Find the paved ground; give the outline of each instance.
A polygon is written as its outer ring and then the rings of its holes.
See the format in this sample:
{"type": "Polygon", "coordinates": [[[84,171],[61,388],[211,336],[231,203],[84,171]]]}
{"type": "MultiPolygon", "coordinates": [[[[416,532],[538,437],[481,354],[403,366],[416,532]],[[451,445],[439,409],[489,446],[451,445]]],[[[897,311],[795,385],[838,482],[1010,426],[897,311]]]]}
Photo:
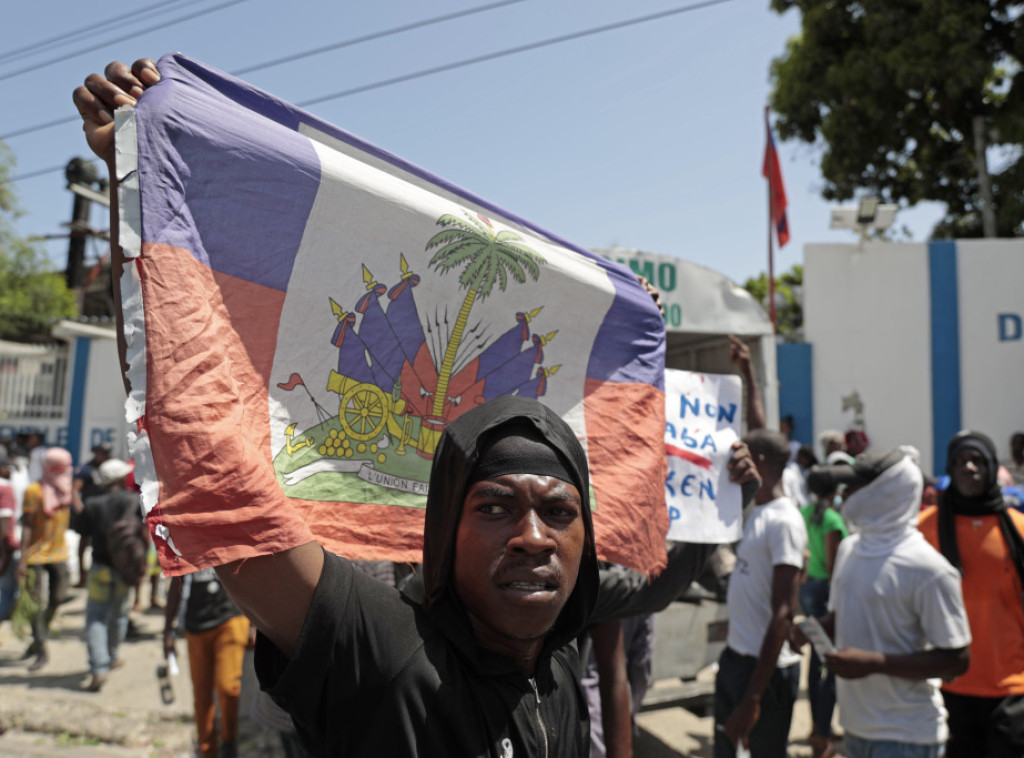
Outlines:
{"type": "MultiPolygon", "coordinates": [[[[84,590],[75,590],[75,598],[63,606],[56,624],[58,631],[50,646],[51,663],[39,672],[29,673],[21,656],[28,643],[16,638],[9,624],[0,625],[0,729],[7,730],[0,738],[0,755],[30,758],[183,758],[193,755],[191,693],[186,661],[182,661],[182,674],[173,681],[176,697],[171,705],[162,704],[155,669],[163,662],[160,638],[163,626],[162,611],[132,614],[141,635],[123,645],[124,667],[113,672],[101,693],[87,693],[83,688],[88,679],[85,647],[81,637],[84,618],[84,590]]],[[[711,757],[712,718],[699,716],[681,707],[663,707],[639,715],[640,733],[634,751],[639,758],[711,757]]],[[[274,735],[248,717],[255,688],[250,665],[243,688],[241,756],[282,756],[274,735]]],[[[799,740],[811,731],[806,699],[800,699],[794,719],[790,756],[810,756],[810,749],[799,740]]],[[[185,645],[178,644],[179,655],[185,656],[185,645]]]]}

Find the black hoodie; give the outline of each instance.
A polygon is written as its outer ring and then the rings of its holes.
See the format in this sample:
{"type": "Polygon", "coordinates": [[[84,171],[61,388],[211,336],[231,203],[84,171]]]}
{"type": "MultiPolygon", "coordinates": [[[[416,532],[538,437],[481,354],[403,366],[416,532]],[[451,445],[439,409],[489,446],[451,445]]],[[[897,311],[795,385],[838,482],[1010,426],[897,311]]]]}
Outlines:
{"type": "Polygon", "coordinates": [[[292,660],[287,659],[262,637],[257,645],[256,666],[261,685],[292,715],[306,749],[318,756],[410,756],[523,758],[527,756],[586,756],[590,750],[587,708],[576,679],[578,664],[572,640],[585,628],[596,598],[598,571],[590,513],[589,480],[584,453],[571,429],[555,413],[536,401],[503,396],[464,414],[446,428],[434,457],[424,536],[424,573],[427,590],[426,608],[353,569],[348,561],[329,554],[292,660]],[[480,440],[508,425],[524,421],[534,425],[559,453],[582,496],[586,540],[577,583],[548,638],[532,679],[525,678],[516,662],[477,645],[470,623],[451,585],[456,531],[469,478],[476,462],[480,440]]]}

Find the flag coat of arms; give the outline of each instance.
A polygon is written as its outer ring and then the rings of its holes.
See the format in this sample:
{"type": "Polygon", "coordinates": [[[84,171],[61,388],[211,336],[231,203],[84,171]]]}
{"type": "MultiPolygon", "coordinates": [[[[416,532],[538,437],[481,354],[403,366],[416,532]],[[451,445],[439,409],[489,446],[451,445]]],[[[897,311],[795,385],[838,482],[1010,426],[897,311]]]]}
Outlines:
{"type": "Polygon", "coordinates": [[[433,451],[445,425],[479,403],[506,393],[536,398],[561,414],[580,438],[591,464],[597,540],[601,557],[648,573],[663,566],[667,516],[664,497],[664,325],[655,304],[628,269],[569,243],[272,96],[176,53],[160,60],[161,82],[148,90],[135,109],[118,110],[116,135],[121,244],[127,261],[121,285],[129,392],[128,416],[138,427],[131,449],[146,478],[143,495],[162,566],[171,575],[318,541],[333,552],[360,559],[420,561],[425,497],[433,451]]]}

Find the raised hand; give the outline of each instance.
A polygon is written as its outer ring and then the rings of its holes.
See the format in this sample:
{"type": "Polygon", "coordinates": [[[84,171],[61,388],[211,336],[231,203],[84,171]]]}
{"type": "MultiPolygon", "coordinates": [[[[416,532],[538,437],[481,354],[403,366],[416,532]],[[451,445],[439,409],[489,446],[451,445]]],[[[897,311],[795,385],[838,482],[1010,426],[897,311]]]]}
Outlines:
{"type": "Polygon", "coordinates": [[[113,112],[118,107],[125,105],[134,106],[147,88],[161,80],[154,61],[148,58],[138,59],[130,68],[127,64],[117,61],[108,64],[103,75],[93,73],[86,78],[84,85],[76,88],[73,93],[73,100],[83,121],[83,126],[89,146],[99,158],[112,165],[114,160],[113,112]]]}

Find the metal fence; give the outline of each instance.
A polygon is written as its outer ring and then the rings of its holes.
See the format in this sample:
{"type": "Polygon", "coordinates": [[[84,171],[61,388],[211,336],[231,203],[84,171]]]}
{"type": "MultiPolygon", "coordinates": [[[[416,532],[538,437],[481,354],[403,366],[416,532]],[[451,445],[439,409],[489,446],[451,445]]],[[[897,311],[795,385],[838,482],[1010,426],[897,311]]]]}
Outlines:
{"type": "Polygon", "coordinates": [[[67,345],[49,345],[43,346],[0,343],[0,419],[25,418],[47,419],[60,418],[66,413],[65,403],[69,362],[67,345]]]}

